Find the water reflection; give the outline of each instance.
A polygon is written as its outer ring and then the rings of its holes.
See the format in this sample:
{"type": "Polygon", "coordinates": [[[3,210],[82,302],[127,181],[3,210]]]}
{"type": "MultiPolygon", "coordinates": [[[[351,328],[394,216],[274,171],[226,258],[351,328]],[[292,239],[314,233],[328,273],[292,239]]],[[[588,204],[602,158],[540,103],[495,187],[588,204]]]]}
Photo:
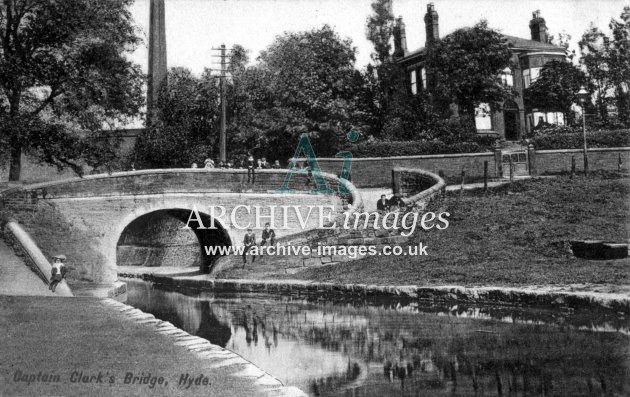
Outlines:
{"type": "Polygon", "coordinates": [[[128,303],[238,353],[287,384],[296,386],[313,395],[364,396],[416,395],[421,396],[601,396],[630,395],[630,353],[627,320],[619,316],[611,318],[592,313],[589,328],[606,330],[611,332],[595,332],[582,329],[588,325],[587,315],[494,308],[423,307],[394,304],[378,306],[343,302],[314,302],[304,299],[274,297],[258,295],[218,295],[203,293],[184,294],[156,289],[144,282],[129,282],[128,303]]]}

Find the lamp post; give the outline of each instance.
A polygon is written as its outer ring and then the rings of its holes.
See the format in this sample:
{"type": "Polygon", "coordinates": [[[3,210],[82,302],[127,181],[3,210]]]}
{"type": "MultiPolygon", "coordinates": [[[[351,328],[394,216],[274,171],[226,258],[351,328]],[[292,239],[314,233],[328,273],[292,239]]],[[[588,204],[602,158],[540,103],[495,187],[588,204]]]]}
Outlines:
{"type": "Polygon", "coordinates": [[[584,86],[581,86],[579,91],[577,94],[580,103],[582,107],[582,115],[583,137],[583,148],[584,154],[583,152],[584,164],[584,174],[587,175],[588,173],[588,166],[587,143],[585,122],[585,115],[586,111],[585,107],[586,101],[589,95],[588,91],[586,90],[584,86]]]}

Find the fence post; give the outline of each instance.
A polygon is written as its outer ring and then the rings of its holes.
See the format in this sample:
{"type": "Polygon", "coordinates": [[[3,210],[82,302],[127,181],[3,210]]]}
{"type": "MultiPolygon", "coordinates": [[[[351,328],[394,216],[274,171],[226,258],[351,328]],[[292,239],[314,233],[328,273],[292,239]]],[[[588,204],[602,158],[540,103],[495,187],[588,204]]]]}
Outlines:
{"type": "Polygon", "coordinates": [[[576,168],[576,164],[575,157],[573,154],[572,158],[571,169],[571,174],[570,178],[573,179],[575,174],[576,168]]]}
{"type": "Polygon", "coordinates": [[[514,170],[512,158],[510,153],[509,158],[509,165],[510,169],[509,172],[510,184],[514,183],[513,182],[513,174],[514,170]]]}
{"type": "Polygon", "coordinates": [[[484,192],[486,192],[488,188],[488,161],[484,161],[484,192]]]}
{"type": "Polygon", "coordinates": [[[539,173],[537,173],[536,160],[536,152],[533,144],[529,144],[528,147],[528,151],[529,173],[531,176],[535,176],[539,173]]]}
{"type": "Polygon", "coordinates": [[[621,154],[619,152],[618,161],[618,170],[619,174],[621,172],[622,160],[621,154]]]}
{"type": "Polygon", "coordinates": [[[465,179],[465,171],[463,167],[462,166],[461,177],[460,194],[461,197],[463,194],[465,179]]]}

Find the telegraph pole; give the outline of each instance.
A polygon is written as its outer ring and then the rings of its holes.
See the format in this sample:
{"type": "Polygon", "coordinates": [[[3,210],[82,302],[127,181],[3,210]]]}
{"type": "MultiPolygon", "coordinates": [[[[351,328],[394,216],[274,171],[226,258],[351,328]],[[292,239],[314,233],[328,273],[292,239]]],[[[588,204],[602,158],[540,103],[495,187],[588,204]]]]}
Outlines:
{"type": "Polygon", "coordinates": [[[229,71],[227,68],[228,51],[232,51],[232,49],[227,49],[224,43],[218,48],[212,48],[212,50],[219,51],[219,55],[213,55],[213,57],[220,57],[220,75],[219,73],[220,93],[221,116],[220,125],[220,136],[219,143],[220,161],[225,162],[227,161],[226,136],[226,108],[227,104],[226,91],[226,78],[229,71]]]}
{"type": "Polygon", "coordinates": [[[222,44],[220,48],[221,48],[221,73],[220,82],[221,114],[220,137],[220,160],[224,162],[228,161],[227,160],[226,147],[226,86],[225,82],[226,64],[226,49],[225,44],[222,44]]]}

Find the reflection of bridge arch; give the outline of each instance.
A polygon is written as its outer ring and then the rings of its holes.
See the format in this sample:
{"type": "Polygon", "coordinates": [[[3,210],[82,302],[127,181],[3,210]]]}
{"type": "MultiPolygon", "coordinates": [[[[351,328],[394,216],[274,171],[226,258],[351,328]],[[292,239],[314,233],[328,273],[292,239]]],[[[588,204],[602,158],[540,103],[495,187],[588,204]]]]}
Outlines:
{"type": "MultiPolygon", "coordinates": [[[[122,245],[131,242],[136,244],[139,242],[152,243],[167,242],[161,240],[173,238],[177,233],[177,229],[181,230],[188,220],[190,216],[191,210],[183,208],[169,208],[145,212],[125,225],[117,240],[117,249],[122,245]],[[155,233],[155,231],[150,229],[151,225],[165,223],[160,221],[173,219],[180,222],[181,226],[176,229],[162,231],[162,233],[155,233]]],[[[232,242],[229,234],[225,227],[220,222],[215,220],[215,229],[199,229],[197,222],[191,222],[191,227],[190,231],[195,234],[199,247],[199,261],[202,271],[207,271],[212,265],[217,258],[216,256],[209,256],[205,254],[204,246],[231,246],[232,242]]],[[[201,211],[200,210],[199,214],[203,224],[209,226],[212,220],[211,216],[201,211]]],[[[122,226],[126,222],[122,222],[122,226]]]]}

